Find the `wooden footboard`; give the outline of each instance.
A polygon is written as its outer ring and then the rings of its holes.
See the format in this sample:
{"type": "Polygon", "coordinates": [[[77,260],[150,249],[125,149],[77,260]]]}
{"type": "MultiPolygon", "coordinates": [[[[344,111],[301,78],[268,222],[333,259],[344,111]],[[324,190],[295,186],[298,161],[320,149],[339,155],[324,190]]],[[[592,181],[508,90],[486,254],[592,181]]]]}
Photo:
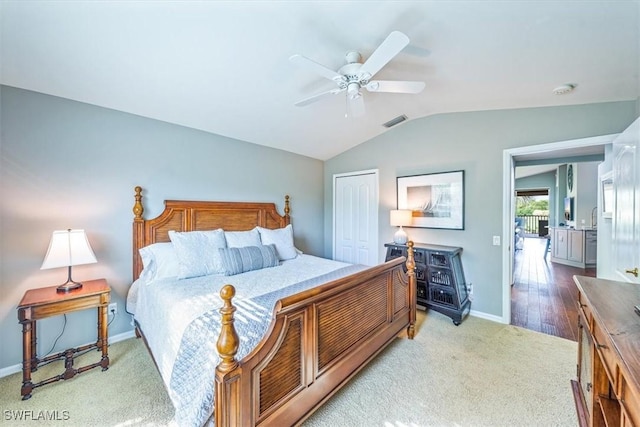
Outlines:
{"type": "Polygon", "coordinates": [[[341,387],[406,328],[408,337],[413,338],[415,330],[416,291],[413,243],[409,242],[408,259],[400,258],[279,301],[275,307],[273,320],[266,336],[256,348],[240,362],[235,359],[239,342],[234,326],[232,298],[236,292],[231,285],[225,286],[220,293],[225,303],[220,310],[223,324],[217,346],[221,361],[216,370],[215,389],[215,422],[218,427],[269,425],[298,425],[341,387]]]}

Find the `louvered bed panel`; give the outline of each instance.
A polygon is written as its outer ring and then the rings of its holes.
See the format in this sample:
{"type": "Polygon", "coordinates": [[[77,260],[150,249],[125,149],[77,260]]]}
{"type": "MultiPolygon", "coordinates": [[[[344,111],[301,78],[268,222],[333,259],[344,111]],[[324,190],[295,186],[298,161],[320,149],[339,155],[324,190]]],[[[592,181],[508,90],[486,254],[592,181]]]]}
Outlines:
{"type": "Polygon", "coordinates": [[[381,325],[388,321],[388,316],[385,308],[388,303],[387,277],[378,277],[364,289],[358,288],[347,291],[317,306],[318,316],[318,370],[321,371],[334,360],[360,340],[364,338],[381,325]]]}
{"type": "Polygon", "coordinates": [[[290,322],[281,346],[276,353],[273,358],[262,370],[259,376],[260,380],[259,391],[259,418],[274,405],[289,394],[303,387],[302,330],[303,326],[302,317],[299,316],[290,322]]]}
{"type": "Polygon", "coordinates": [[[167,217],[165,221],[159,222],[155,224],[148,224],[148,231],[145,232],[149,236],[153,236],[151,241],[148,244],[160,242],[169,242],[168,231],[173,230],[180,230],[183,228],[184,220],[183,212],[177,211],[171,217],[167,217]]]}
{"type": "Polygon", "coordinates": [[[403,278],[405,275],[397,271],[393,276],[392,284],[393,294],[394,295],[393,302],[394,302],[393,313],[395,315],[405,309],[409,307],[410,302],[407,293],[408,282],[403,278]]]}
{"type": "Polygon", "coordinates": [[[260,223],[260,213],[258,210],[252,211],[248,211],[226,210],[222,211],[206,210],[201,210],[193,212],[195,229],[202,230],[211,230],[221,228],[225,230],[245,231],[254,228],[256,224],[260,223]]]}

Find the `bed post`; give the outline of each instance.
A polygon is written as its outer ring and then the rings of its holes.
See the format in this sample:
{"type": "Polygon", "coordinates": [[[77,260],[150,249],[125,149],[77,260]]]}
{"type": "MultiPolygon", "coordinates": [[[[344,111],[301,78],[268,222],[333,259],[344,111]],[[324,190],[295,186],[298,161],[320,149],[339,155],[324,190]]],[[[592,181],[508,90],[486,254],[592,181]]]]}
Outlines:
{"type": "Polygon", "coordinates": [[[138,251],[141,247],[137,247],[144,241],[144,220],[142,216],[144,211],[142,203],[142,194],[141,196],[142,189],[139,185],[134,188],[135,194],[135,203],[133,209],[134,216],[133,227],[133,280],[135,281],[139,276],[143,267],[141,258],[138,251]]]}
{"type": "Polygon", "coordinates": [[[234,324],[234,313],[236,309],[232,303],[232,299],[235,295],[235,288],[228,284],[222,287],[220,294],[224,304],[219,311],[221,315],[221,330],[216,345],[220,360],[215,373],[215,407],[214,414],[216,427],[229,427],[242,425],[240,406],[240,373],[235,371],[239,364],[235,358],[239,345],[239,339],[234,324]]]}
{"type": "Polygon", "coordinates": [[[409,303],[410,309],[410,320],[407,329],[407,335],[409,339],[413,339],[415,335],[416,311],[417,288],[415,268],[414,249],[414,242],[409,240],[408,247],[406,264],[410,290],[410,299],[409,303]]]}
{"type": "Polygon", "coordinates": [[[287,225],[290,224],[290,197],[289,195],[285,195],[285,201],[284,214],[285,220],[287,225]]]}

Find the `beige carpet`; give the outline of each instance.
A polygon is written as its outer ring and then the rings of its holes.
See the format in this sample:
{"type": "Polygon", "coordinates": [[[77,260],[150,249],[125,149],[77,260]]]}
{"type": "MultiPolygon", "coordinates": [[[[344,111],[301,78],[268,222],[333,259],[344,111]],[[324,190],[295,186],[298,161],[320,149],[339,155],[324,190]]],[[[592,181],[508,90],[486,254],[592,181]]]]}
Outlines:
{"type": "MultiPolygon", "coordinates": [[[[426,314],[419,312],[418,332],[414,341],[399,338],[355,378],[305,422],[305,427],[328,426],[368,426],[397,427],[448,426],[576,426],[577,422],[569,381],[575,377],[577,344],[567,340],[471,317],[456,328],[448,317],[432,312],[426,314]]],[[[29,401],[20,401],[21,373],[0,379],[0,425],[23,426],[161,426],[170,424],[173,410],[154,365],[140,340],[130,339],[110,346],[111,368],[104,373],[98,368],[84,373],[68,381],[63,381],[36,389],[29,401]],[[21,415],[32,419],[21,422],[15,419],[21,415]],[[59,419],[52,421],[42,420],[49,415],[59,419]]],[[[53,372],[58,374],[61,369],[58,364],[53,372]]],[[[97,358],[97,354],[83,356],[97,358]]]]}

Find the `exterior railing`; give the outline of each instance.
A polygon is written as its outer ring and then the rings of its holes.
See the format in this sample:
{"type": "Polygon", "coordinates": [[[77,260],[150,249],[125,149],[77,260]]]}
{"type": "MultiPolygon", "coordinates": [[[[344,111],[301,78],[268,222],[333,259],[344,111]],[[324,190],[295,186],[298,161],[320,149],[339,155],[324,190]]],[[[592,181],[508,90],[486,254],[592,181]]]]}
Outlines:
{"type": "Polygon", "coordinates": [[[526,234],[535,234],[539,236],[545,236],[549,233],[548,229],[548,225],[549,215],[521,215],[516,218],[519,218],[526,234]]]}

